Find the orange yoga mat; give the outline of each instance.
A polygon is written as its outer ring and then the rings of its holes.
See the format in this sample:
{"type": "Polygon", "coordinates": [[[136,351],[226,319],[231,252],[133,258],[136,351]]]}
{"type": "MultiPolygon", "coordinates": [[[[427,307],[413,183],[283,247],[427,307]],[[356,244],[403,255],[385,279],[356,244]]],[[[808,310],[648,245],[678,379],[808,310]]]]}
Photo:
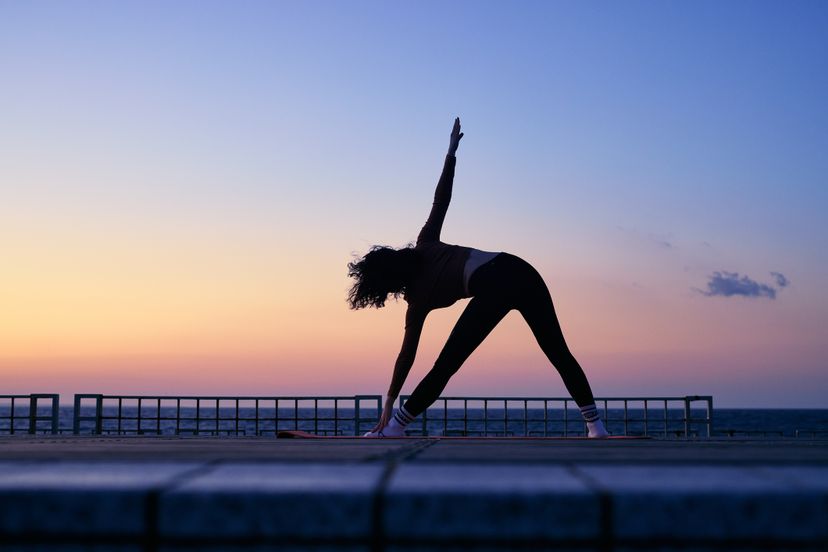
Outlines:
{"type": "MultiPolygon", "coordinates": [[[[409,436],[405,437],[387,437],[383,439],[396,439],[401,440],[410,439],[473,440],[511,439],[522,440],[591,440],[584,436],[562,437],[541,437],[509,436],[505,437],[483,436],[409,436]]],[[[277,433],[277,438],[312,439],[362,439],[362,437],[354,436],[333,436],[319,435],[299,430],[282,430],[277,433]]],[[[624,439],[629,440],[652,439],[648,436],[610,436],[609,439],[624,439]]]]}

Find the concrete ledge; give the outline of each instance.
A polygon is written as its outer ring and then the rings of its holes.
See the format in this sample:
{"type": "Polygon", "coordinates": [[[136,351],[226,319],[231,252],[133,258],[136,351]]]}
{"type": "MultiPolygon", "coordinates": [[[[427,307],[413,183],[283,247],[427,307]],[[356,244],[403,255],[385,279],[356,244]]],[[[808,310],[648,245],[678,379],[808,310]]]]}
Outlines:
{"type": "MultiPolygon", "coordinates": [[[[698,466],[665,467],[613,466],[587,467],[577,468],[597,484],[598,488],[609,496],[612,502],[612,532],[615,539],[723,540],[768,539],[784,541],[817,541],[828,538],[828,493],[816,487],[802,487],[787,481],[784,473],[780,473],[778,467],[768,467],[761,471],[751,467],[725,466],[698,466]]],[[[812,470],[809,475],[819,486],[828,483],[828,469],[812,470]]]]}
{"type": "MultiPolygon", "coordinates": [[[[361,461],[275,461],[266,459],[159,462],[136,460],[102,461],[0,460],[0,548],[1,552],[138,551],[240,551],[265,550],[340,551],[491,550],[668,551],[827,550],[828,535],[828,464],[768,464],[724,462],[718,465],[624,463],[518,462],[509,459],[507,449],[500,461],[423,461],[435,455],[436,443],[412,448],[408,442],[361,461]]],[[[581,449],[587,457],[598,449],[589,442],[581,449]]],[[[335,450],[328,441],[325,451],[335,450]]]]}
{"type": "Polygon", "coordinates": [[[595,539],[600,533],[600,511],[599,496],[567,469],[557,466],[464,465],[450,464],[414,464],[401,466],[393,475],[385,495],[384,533],[392,541],[466,539],[491,540],[507,536],[511,539],[535,541],[544,540],[595,539]]]}
{"type": "Polygon", "coordinates": [[[34,539],[41,538],[51,540],[51,536],[103,536],[136,537],[143,536],[148,530],[146,515],[148,497],[155,490],[169,485],[178,477],[192,471],[196,466],[192,464],[131,463],[77,463],[46,462],[28,464],[0,475],[0,536],[27,536],[34,539]]]}
{"type": "Polygon", "coordinates": [[[162,494],[159,501],[159,533],[161,537],[190,538],[274,538],[320,540],[331,539],[370,540],[372,533],[372,504],[384,467],[380,465],[355,464],[347,465],[312,464],[231,464],[218,467],[185,483],[178,488],[162,494]]]}

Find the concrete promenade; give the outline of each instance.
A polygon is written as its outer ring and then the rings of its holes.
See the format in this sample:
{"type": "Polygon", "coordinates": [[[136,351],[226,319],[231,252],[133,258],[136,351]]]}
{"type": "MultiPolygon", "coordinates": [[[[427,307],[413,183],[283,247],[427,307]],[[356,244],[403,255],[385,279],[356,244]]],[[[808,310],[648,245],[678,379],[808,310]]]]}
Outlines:
{"type": "Polygon", "coordinates": [[[265,438],[0,436],[0,550],[5,551],[307,550],[392,551],[447,550],[694,550],[828,550],[828,441],[788,440],[707,440],[703,441],[413,438],[394,440],[335,439],[314,440],[265,438]]]}

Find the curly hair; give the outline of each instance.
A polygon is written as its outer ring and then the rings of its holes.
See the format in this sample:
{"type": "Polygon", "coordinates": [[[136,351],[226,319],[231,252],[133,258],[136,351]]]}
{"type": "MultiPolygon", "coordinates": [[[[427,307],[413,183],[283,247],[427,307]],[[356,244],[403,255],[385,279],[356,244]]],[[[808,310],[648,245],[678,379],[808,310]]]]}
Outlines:
{"type": "Polygon", "coordinates": [[[393,295],[395,299],[404,296],[411,274],[415,270],[419,260],[419,255],[411,246],[400,249],[396,249],[386,246],[373,246],[363,257],[359,258],[348,264],[348,276],[357,280],[349,291],[347,300],[351,309],[359,309],[369,307],[380,308],[384,306],[389,294],[393,295]]]}

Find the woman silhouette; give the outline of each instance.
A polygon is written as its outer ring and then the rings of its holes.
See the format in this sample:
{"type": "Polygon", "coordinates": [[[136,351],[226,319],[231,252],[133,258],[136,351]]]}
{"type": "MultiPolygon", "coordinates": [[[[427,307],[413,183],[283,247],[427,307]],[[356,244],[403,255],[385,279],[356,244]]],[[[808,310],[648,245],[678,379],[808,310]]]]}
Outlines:
{"type": "Polygon", "coordinates": [[[353,309],[371,307],[382,308],[390,293],[396,298],[402,295],[408,304],[402,347],[396,361],[384,408],[378,423],[365,437],[402,437],[406,426],[438,398],[451,377],[506,314],[513,309],[518,310],[525,319],[544,353],[560,374],[568,391],[578,405],[588,428],[589,437],[606,437],[607,433],[600,419],[587,378],[565,342],[547,286],[536,270],[524,260],[507,253],[496,253],[443,243],[440,234],[451,197],[456,160],[455,154],[463,134],[460,130],[460,120],[456,118],[451,132],[449,148],[435,194],[431,212],[417,239],[416,246],[396,249],[376,245],[363,257],[349,264],[349,276],[357,280],[349,292],[348,302],[353,309]],[[393,405],[413,364],[425,318],[431,310],[450,306],[460,298],[472,298],[454,327],[433,367],[398,411],[393,414],[393,405]]]}

